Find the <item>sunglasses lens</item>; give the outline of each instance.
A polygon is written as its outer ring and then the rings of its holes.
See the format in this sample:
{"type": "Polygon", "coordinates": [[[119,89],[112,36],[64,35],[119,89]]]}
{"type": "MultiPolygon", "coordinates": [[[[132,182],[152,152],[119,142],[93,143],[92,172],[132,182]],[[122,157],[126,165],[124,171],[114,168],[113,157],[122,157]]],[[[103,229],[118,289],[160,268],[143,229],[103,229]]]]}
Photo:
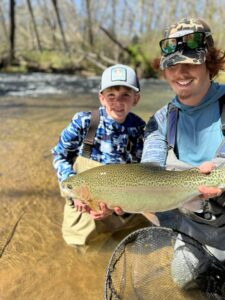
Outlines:
{"type": "Polygon", "coordinates": [[[188,48],[193,49],[194,49],[198,48],[203,47],[204,35],[204,34],[200,32],[196,32],[192,34],[189,34],[183,37],[183,41],[187,44],[188,48]]]}
{"type": "Polygon", "coordinates": [[[165,55],[168,55],[175,52],[176,50],[177,44],[177,40],[175,39],[167,38],[169,39],[165,39],[160,42],[160,46],[162,51],[165,55]]]}
{"type": "Polygon", "coordinates": [[[180,37],[174,38],[168,38],[160,41],[160,45],[163,55],[166,55],[164,56],[171,54],[175,52],[181,48],[186,47],[193,50],[199,48],[205,47],[204,42],[205,36],[203,32],[193,32],[195,33],[188,34],[180,37]]]}

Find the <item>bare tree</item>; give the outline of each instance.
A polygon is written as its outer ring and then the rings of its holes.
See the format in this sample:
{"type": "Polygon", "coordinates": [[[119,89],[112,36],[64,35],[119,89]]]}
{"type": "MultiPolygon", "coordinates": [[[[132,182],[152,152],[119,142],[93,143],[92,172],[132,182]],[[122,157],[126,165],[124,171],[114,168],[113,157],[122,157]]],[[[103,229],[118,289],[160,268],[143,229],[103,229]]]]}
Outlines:
{"type": "Polygon", "coordinates": [[[94,41],[92,29],[92,22],[91,9],[90,0],[86,0],[86,4],[87,16],[87,25],[88,31],[89,43],[91,47],[92,49],[94,45],[94,41]]]}
{"type": "Polygon", "coordinates": [[[44,37],[46,41],[47,38],[47,44],[50,45],[55,45],[57,41],[56,32],[57,24],[55,18],[53,18],[51,17],[51,13],[47,4],[45,0],[41,4],[41,0],[37,0],[41,13],[42,11],[43,17],[43,24],[46,24],[48,28],[47,31],[49,32],[48,36],[47,34],[42,37],[42,41],[44,37]],[[50,34],[51,38],[49,40],[49,36],[50,34]]]}
{"type": "Polygon", "coordinates": [[[0,5],[0,17],[3,30],[3,31],[5,35],[7,41],[8,39],[8,33],[5,19],[3,11],[1,4],[0,5]]]}
{"type": "Polygon", "coordinates": [[[9,41],[10,45],[9,58],[9,62],[11,65],[15,58],[15,32],[16,28],[15,21],[15,9],[16,1],[14,0],[10,0],[9,6],[10,4],[10,11],[9,9],[10,15],[9,14],[10,22],[10,30],[9,41]]]}
{"type": "Polygon", "coordinates": [[[33,25],[36,38],[38,46],[39,51],[43,52],[42,51],[42,48],[38,32],[36,23],[35,18],[33,12],[33,10],[30,0],[27,0],[27,3],[28,7],[31,17],[33,25]]]}
{"type": "Polygon", "coordinates": [[[64,48],[67,53],[69,53],[69,48],[67,44],[63,28],[61,20],[59,11],[58,6],[58,0],[52,0],[53,6],[54,7],[57,18],[58,23],[61,34],[63,41],[64,48]]]}
{"type": "Polygon", "coordinates": [[[7,47],[8,57],[12,62],[18,52],[21,56],[25,54],[30,58],[29,49],[40,51],[44,49],[55,50],[53,55],[64,55],[55,52],[62,49],[66,56],[61,62],[67,66],[71,66],[71,61],[76,63],[77,68],[84,69],[94,66],[101,68],[115,61],[129,64],[133,66],[140,65],[139,70],[144,70],[153,59],[160,56],[160,51],[158,43],[166,26],[186,16],[204,18],[213,30],[213,35],[215,42],[220,48],[224,48],[225,8],[225,0],[201,0],[197,2],[193,0],[171,0],[168,7],[168,0],[121,0],[97,1],[87,0],[83,1],[77,0],[0,0],[0,35],[1,39],[0,48],[0,53],[4,53],[7,47]],[[68,53],[73,54],[68,57],[68,53]]]}

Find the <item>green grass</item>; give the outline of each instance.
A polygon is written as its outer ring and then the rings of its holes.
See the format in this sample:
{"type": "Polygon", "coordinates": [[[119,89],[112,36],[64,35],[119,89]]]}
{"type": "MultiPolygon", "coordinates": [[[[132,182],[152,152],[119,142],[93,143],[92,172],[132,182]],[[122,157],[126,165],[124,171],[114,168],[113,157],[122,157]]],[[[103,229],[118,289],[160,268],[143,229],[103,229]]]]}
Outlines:
{"type": "Polygon", "coordinates": [[[31,61],[38,64],[39,65],[44,67],[47,68],[53,67],[54,68],[61,69],[69,67],[71,67],[74,63],[73,59],[67,55],[61,52],[53,51],[43,51],[42,53],[35,51],[28,52],[23,54],[23,56],[25,59],[26,60],[31,61]]]}

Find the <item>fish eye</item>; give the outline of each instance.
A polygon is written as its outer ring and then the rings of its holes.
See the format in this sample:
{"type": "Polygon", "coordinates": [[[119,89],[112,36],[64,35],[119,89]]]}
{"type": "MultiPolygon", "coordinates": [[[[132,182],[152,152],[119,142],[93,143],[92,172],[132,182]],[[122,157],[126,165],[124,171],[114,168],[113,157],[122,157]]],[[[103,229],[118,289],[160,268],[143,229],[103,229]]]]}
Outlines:
{"type": "Polygon", "coordinates": [[[72,190],[72,186],[73,185],[69,184],[68,183],[67,188],[72,190]]]}

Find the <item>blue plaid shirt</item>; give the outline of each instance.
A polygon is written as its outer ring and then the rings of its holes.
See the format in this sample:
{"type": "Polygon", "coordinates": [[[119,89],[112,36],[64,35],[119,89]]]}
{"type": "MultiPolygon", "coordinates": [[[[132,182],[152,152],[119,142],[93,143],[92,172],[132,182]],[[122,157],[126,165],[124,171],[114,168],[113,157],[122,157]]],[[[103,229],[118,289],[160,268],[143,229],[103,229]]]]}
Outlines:
{"type": "MultiPolygon", "coordinates": [[[[99,107],[100,121],[96,131],[94,142],[91,153],[90,159],[97,161],[104,164],[127,163],[140,162],[142,154],[145,123],[142,119],[133,113],[129,113],[124,123],[120,124],[115,121],[109,116],[107,114],[104,107],[99,107]],[[130,145],[128,150],[128,141],[130,145]]],[[[63,181],[68,177],[75,174],[73,167],[74,161],[78,155],[82,155],[83,145],[83,141],[87,133],[90,123],[91,112],[80,112],[75,114],[69,126],[63,130],[56,146],[51,150],[54,157],[53,161],[53,165],[56,170],[59,181],[63,181]]]]}

